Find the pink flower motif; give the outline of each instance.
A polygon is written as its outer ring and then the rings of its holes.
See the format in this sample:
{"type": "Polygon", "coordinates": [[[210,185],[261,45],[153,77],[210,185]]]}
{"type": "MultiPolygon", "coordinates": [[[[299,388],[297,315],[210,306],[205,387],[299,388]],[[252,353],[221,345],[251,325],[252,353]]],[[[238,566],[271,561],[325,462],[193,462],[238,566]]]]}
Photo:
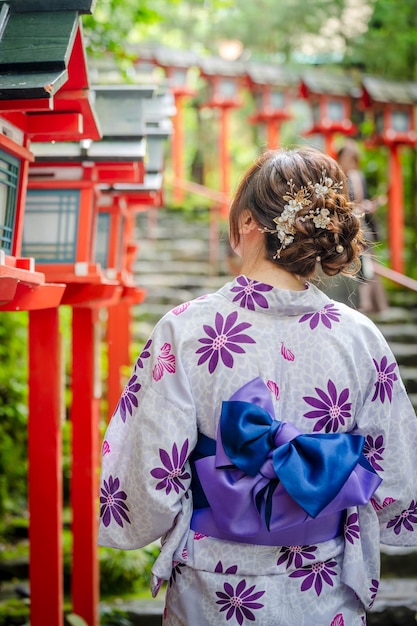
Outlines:
{"type": "Polygon", "coordinates": [[[286,348],[283,342],[281,342],[281,354],[283,357],[285,359],[289,361],[294,361],[295,357],[293,353],[290,349],[286,348]]]}
{"type": "Polygon", "coordinates": [[[393,384],[398,378],[394,370],[397,366],[395,361],[388,365],[388,361],[385,355],[381,360],[380,365],[374,358],[373,360],[377,373],[377,380],[374,384],[375,388],[374,394],[371,401],[375,401],[379,397],[380,401],[384,403],[386,396],[391,403],[392,397],[393,384]]]}
{"type": "Polygon", "coordinates": [[[326,433],[337,432],[339,425],[345,425],[345,420],[351,418],[351,403],[347,402],[349,395],[349,388],[343,389],[339,395],[333,382],[329,379],[327,387],[328,394],[318,388],[314,388],[319,398],[309,397],[303,397],[304,401],[317,409],[304,414],[304,418],[313,419],[320,418],[314,427],[313,431],[316,432],[324,428],[326,433]]]}
{"type": "Polygon", "coordinates": [[[133,414],[133,407],[138,407],[137,393],[140,389],[142,385],[137,382],[138,378],[136,374],[133,374],[129,380],[123,391],[115,412],[120,411],[120,417],[124,423],[126,419],[128,413],[131,417],[133,414]]]}
{"type": "Polygon", "coordinates": [[[342,613],[340,613],[336,615],[335,616],[332,621],[331,620],[330,626],[345,626],[345,622],[342,613]]]}
{"type": "Polygon", "coordinates": [[[270,380],[268,380],[267,383],[267,387],[274,395],[276,400],[278,400],[280,396],[280,391],[278,386],[274,381],[270,380]]]}
{"type": "Polygon", "coordinates": [[[182,447],[180,455],[178,452],[178,448],[175,442],[173,445],[171,458],[165,450],[159,448],[159,456],[164,467],[153,468],[150,473],[154,478],[161,479],[156,486],[156,490],[160,490],[165,489],[166,495],[170,493],[172,489],[179,495],[180,489],[185,491],[185,487],[181,481],[186,480],[190,478],[190,474],[184,470],[184,465],[187,458],[188,446],[188,439],[186,439],[182,447]]]}
{"type": "Polygon", "coordinates": [[[235,590],[229,582],[225,582],[223,586],[224,591],[215,592],[218,599],[215,604],[223,605],[219,612],[227,611],[226,620],[229,621],[233,616],[238,624],[242,626],[245,618],[250,621],[255,621],[255,616],[252,610],[263,608],[264,605],[255,601],[264,595],[265,591],[260,591],[253,593],[256,587],[255,585],[246,589],[246,580],[242,579],[237,585],[235,590]]]}
{"type": "Polygon", "coordinates": [[[241,334],[243,330],[250,328],[251,324],[245,322],[235,325],[238,315],[235,310],[224,319],[220,313],[216,314],[214,327],[207,325],[203,326],[204,330],[208,337],[200,338],[198,341],[204,345],[195,352],[201,355],[196,365],[200,365],[209,360],[208,368],[211,375],[214,372],[218,364],[220,357],[224,365],[229,368],[232,368],[234,363],[232,353],[242,354],[246,351],[238,344],[245,343],[255,343],[254,339],[245,334],[241,334]]]}
{"type": "Polygon", "coordinates": [[[197,541],[198,541],[207,537],[208,536],[198,532],[194,532],[194,540],[197,541]]]}
{"type": "Polygon", "coordinates": [[[325,562],[317,562],[297,570],[289,575],[290,578],[296,578],[303,577],[305,578],[301,586],[301,591],[305,591],[309,589],[314,585],[314,589],[317,595],[320,596],[323,586],[323,581],[330,586],[333,586],[333,581],[331,576],[335,576],[338,574],[332,569],[337,565],[336,561],[330,559],[325,562]]]}
{"type": "Polygon", "coordinates": [[[106,440],[104,440],[102,446],[102,455],[103,457],[111,452],[111,450],[109,442],[106,440]]]}
{"type": "Polygon", "coordinates": [[[402,527],[408,531],[413,532],[414,530],[413,524],[417,524],[417,504],[415,500],[412,500],[408,509],[403,510],[401,513],[388,522],[387,529],[394,527],[394,532],[397,536],[401,533],[402,527]]]}
{"type": "Polygon", "coordinates": [[[358,514],[353,512],[348,518],[344,526],[344,533],[345,539],[349,541],[352,544],[354,544],[355,539],[358,539],[360,535],[360,529],[358,523],[358,514]]]}
{"type": "Polygon", "coordinates": [[[273,290],[272,286],[253,280],[249,279],[242,275],[236,278],[236,284],[230,291],[236,293],[233,299],[233,302],[239,302],[241,307],[251,310],[255,310],[256,306],[266,309],[269,307],[267,299],[263,296],[261,292],[267,292],[273,290]]]}
{"type": "Polygon", "coordinates": [[[313,553],[317,550],[317,546],[289,546],[281,549],[280,557],[277,562],[277,565],[280,565],[286,561],[286,569],[289,569],[293,563],[296,568],[299,568],[303,566],[303,559],[314,560],[315,557],[313,553]]]}
{"type": "Polygon", "coordinates": [[[382,454],[385,449],[383,446],[384,441],[382,435],[377,436],[375,440],[369,434],[366,438],[363,451],[365,456],[368,460],[374,469],[380,471],[384,471],[379,462],[383,460],[382,454]]]}
{"type": "Polygon", "coordinates": [[[160,350],[160,353],[157,358],[157,362],[152,371],[152,376],[155,381],[159,381],[163,376],[165,371],[169,373],[175,373],[176,369],[176,360],[174,355],[170,354],[171,350],[171,344],[167,342],[163,344],[160,350]]]}
{"type": "Polygon", "coordinates": [[[381,510],[390,504],[395,502],[396,501],[394,498],[390,497],[386,497],[383,502],[381,506],[373,496],[370,501],[374,509],[377,511],[381,510]]]}
{"type": "Polygon", "coordinates": [[[136,363],[137,367],[141,368],[141,370],[144,366],[143,359],[145,359],[149,358],[151,354],[149,351],[149,349],[152,343],[152,339],[149,339],[146,343],[143,349],[138,358],[136,363]]]}
{"type": "Polygon", "coordinates": [[[326,327],[330,329],[332,328],[332,322],[339,322],[340,314],[339,310],[335,307],[333,303],[326,304],[321,310],[313,313],[309,313],[304,315],[300,318],[299,323],[302,323],[309,320],[310,328],[313,330],[318,326],[320,322],[326,327]]]}
{"type": "Polygon", "coordinates": [[[177,316],[184,312],[186,310],[187,310],[190,305],[190,302],[185,302],[172,309],[172,313],[177,316]]]}

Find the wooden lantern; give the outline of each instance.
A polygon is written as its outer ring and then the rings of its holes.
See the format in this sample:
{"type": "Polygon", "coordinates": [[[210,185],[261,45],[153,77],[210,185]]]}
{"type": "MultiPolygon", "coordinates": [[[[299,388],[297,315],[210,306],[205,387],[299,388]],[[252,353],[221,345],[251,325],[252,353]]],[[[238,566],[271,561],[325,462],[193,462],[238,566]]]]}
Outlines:
{"type": "Polygon", "coordinates": [[[353,99],[358,96],[359,91],[355,81],[350,76],[316,71],[303,73],[300,85],[300,95],[307,100],[310,106],[312,121],[311,127],[305,132],[306,136],[318,134],[323,136],[325,144],[325,151],[334,158],[333,139],[334,135],[339,134],[347,136],[355,134],[356,129],[351,119],[353,99]]]}
{"type": "Polygon", "coordinates": [[[247,75],[248,87],[253,95],[256,108],[255,112],[250,118],[251,123],[260,123],[265,124],[267,131],[267,138],[266,143],[269,149],[274,149],[280,146],[279,136],[280,128],[283,122],[292,118],[290,107],[293,96],[294,87],[298,77],[279,66],[257,63],[249,63],[247,67],[247,75]]]}
{"type": "Polygon", "coordinates": [[[404,273],[404,260],[403,256],[404,242],[403,174],[401,164],[400,151],[402,146],[415,146],[417,142],[417,136],[414,119],[414,108],[417,102],[417,83],[404,81],[392,81],[369,76],[363,78],[361,103],[364,109],[369,111],[373,119],[374,125],[374,131],[368,143],[370,145],[383,145],[388,147],[389,153],[389,163],[388,178],[389,182],[388,223],[387,228],[392,270],[404,273]]]}

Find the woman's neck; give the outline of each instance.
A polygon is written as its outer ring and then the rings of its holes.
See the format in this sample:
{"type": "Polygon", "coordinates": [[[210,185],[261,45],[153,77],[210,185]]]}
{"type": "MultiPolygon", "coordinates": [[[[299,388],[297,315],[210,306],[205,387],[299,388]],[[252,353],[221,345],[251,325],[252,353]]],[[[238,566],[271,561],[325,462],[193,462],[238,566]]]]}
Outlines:
{"type": "Polygon", "coordinates": [[[252,260],[248,262],[243,261],[241,266],[240,273],[245,275],[247,278],[268,284],[281,289],[297,291],[303,291],[306,287],[306,281],[295,275],[285,270],[274,263],[265,259],[257,259],[256,263],[252,260]]]}

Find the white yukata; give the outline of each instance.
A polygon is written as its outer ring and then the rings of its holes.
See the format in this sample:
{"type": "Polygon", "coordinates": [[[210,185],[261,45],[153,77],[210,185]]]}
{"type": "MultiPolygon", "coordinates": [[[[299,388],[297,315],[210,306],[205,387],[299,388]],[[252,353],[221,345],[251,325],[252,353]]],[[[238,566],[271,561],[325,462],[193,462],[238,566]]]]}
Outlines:
{"type": "Polygon", "coordinates": [[[371,608],[378,590],[380,543],[397,546],[417,546],[417,421],[390,348],[372,321],[357,311],[332,300],[310,283],[304,291],[286,291],[240,276],[216,292],[174,308],[159,321],[139,357],[109,425],[103,443],[99,544],[122,549],[138,549],[162,537],[162,550],[153,567],[153,596],[163,582],[168,580],[163,624],[167,626],[245,625],[254,623],[263,626],[358,626],[366,623],[365,610],[371,608]],[[332,454],[312,492],[293,496],[317,468],[315,460],[308,471],[280,471],[302,439],[318,443],[336,440],[338,445],[361,443],[352,466],[335,487],[338,473],[344,471],[349,453],[332,454]],[[255,471],[233,434],[239,432],[239,443],[259,423],[267,434],[254,443],[268,446],[255,471]],[[201,461],[193,457],[202,440],[208,445],[201,461]],[[361,482],[372,481],[368,495],[358,496],[361,482]],[[337,511],[339,489],[353,492],[342,498],[343,511],[337,511]],[[249,423],[242,407],[250,407],[256,424],[249,423]],[[229,440],[218,423],[227,418],[229,440]],[[283,445],[279,438],[286,431],[294,432],[283,445]],[[202,485],[194,486],[197,467],[202,485]],[[277,543],[268,539],[277,527],[277,543]],[[230,409],[235,417],[222,418],[230,409]],[[262,399],[250,390],[257,388],[262,399]]]}

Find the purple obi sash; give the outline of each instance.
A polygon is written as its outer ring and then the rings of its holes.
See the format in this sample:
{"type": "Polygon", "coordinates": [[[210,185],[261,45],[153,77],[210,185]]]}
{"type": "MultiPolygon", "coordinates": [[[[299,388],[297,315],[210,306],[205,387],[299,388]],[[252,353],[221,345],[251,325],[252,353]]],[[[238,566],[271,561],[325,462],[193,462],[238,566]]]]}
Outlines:
{"type": "Polygon", "coordinates": [[[264,545],[308,545],[325,541],[340,535],[343,528],[346,507],[366,504],[382,481],[363,454],[364,437],[348,433],[302,434],[293,424],[276,420],[269,390],[259,377],[239,389],[228,402],[223,402],[216,441],[200,434],[197,445],[190,458],[193,477],[192,486],[194,510],[191,522],[191,529],[202,534],[225,540],[264,545]]]}

